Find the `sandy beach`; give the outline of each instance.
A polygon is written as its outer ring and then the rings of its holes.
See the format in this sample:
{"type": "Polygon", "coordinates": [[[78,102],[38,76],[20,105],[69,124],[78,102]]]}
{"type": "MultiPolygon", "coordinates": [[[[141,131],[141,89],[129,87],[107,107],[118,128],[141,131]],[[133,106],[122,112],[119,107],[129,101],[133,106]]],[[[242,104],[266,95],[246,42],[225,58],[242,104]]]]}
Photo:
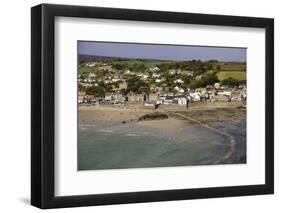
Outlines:
{"type": "Polygon", "coordinates": [[[151,108],[144,108],[140,105],[132,107],[124,106],[100,105],[79,106],[79,124],[87,124],[115,122],[136,122],[141,116],[152,113],[159,112],[167,114],[169,118],[163,120],[143,121],[137,122],[141,125],[156,127],[167,129],[181,128],[191,123],[175,115],[173,112],[178,112],[182,114],[199,120],[206,123],[212,122],[235,121],[239,121],[246,118],[246,109],[243,105],[239,104],[231,103],[224,103],[220,104],[216,103],[207,103],[199,107],[197,103],[192,105],[187,109],[184,107],[173,108],[162,106],[158,109],[154,110],[151,108]]]}
{"type": "Polygon", "coordinates": [[[137,125],[147,127],[155,128],[159,128],[165,131],[170,131],[186,127],[188,125],[188,121],[169,116],[169,119],[159,120],[141,121],[137,121],[140,117],[146,114],[155,112],[151,109],[133,109],[119,108],[104,106],[89,106],[87,107],[81,107],[79,110],[79,123],[82,124],[111,123],[110,122],[137,122],[137,125]]]}
{"type": "Polygon", "coordinates": [[[151,109],[132,109],[122,108],[110,106],[81,106],[83,107],[79,107],[79,123],[82,124],[89,124],[97,122],[112,122],[121,121],[119,122],[126,121],[124,122],[132,121],[136,121],[140,116],[153,112],[151,109]]]}

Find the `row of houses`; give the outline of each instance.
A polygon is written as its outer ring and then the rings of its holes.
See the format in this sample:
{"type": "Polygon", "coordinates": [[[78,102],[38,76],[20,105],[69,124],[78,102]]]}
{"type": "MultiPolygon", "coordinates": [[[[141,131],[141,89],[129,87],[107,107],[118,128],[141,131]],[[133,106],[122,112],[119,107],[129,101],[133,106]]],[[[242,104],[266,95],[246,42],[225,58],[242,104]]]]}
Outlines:
{"type": "MultiPolygon", "coordinates": [[[[78,75],[78,79],[79,83],[85,87],[95,86],[98,82],[102,81],[106,84],[114,83],[117,82],[126,81],[126,77],[129,75],[134,75],[145,81],[153,79],[152,80],[156,83],[160,83],[166,80],[165,79],[164,77],[163,77],[159,67],[155,66],[148,69],[150,71],[135,71],[133,72],[128,69],[124,70],[119,70],[113,69],[111,65],[109,65],[103,64],[103,66],[99,66],[102,64],[99,64],[98,70],[101,70],[106,71],[106,75],[102,77],[101,76],[97,77],[96,73],[94,72],[89,73],[85,75],[85,74],[81,75],[81,74],[78,75]]],[[[172,75],[176,74],[180,76],[173,82],[175,83],[182,84],[185,82],[181,79],[181,75],[192,76],[194,75],[194,71],[185,70],[177,69],[171,69],[167,72],[172,75]]],[[[83,65],[91,67],[95,66],[99,63],[93,62],[89,62],[83,65]]]]}
{"type": "Polygon", "coordinates": [[[199,90],[195,90],[188,92],[184,94],[180,93],[150,93],[136,94],[131,92],[126,95],[124,95],[118,91],[114,92],[106,93],[104,97],[97,97],[86,95],[86,92],[79,92],[78,101],[80,103],[94,103],[117,104],[126,104],[124,103],[133,104],[167,104],[165,105],[171,104],[186,105],[187,103],[201,101],[221,102],[234,101],[245,101],[247,97],[246,92],[246,87],[241,90],[239,89],[230,91],[222,90],[215,90],[209,91],[205,90],[203,91],[199,90]]]}

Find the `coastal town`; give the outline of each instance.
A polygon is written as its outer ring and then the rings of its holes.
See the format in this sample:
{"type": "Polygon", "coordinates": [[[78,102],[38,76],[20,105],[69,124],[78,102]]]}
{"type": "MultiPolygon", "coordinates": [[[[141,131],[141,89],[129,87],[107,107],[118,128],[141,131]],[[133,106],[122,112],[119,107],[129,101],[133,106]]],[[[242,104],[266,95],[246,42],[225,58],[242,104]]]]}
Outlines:
{"type": "Polygon", "coordinates": [[[225,62],[221,62],[214,60],[203,62],[199,60],[177,62],[171,61],[158,61],[132,60],[109,58],[97,58],[92,57],[88,58],[84,56],[80,58],[79,64],[78,83],[79,87],[78,102],[81,105],[139,105],[156,108],[163,105],[180,106],[186,107],[190,104],[197,102],[245,102],[247,98],[246,75],[246,65],[243,63],[225,62]]]}
{"type": "Polygon", "coordinates": [[[143,44],[79,41],[78,46],[77,80],[78,130],[78,170],[117,169],[208,165],[231,164],[242,164],[247,162],[246,150],[247,78],[246,49],[242,48],[143,44]]]}

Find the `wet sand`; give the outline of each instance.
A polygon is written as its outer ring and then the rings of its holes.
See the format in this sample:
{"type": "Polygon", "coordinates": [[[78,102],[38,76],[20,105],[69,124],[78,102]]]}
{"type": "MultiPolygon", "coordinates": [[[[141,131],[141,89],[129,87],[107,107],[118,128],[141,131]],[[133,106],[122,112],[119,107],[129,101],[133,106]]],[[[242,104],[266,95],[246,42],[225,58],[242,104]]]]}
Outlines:
{"type": "Polygon", "coordinates": [[[144,121],[139,121],[137,124],[141,126],[149,127],[154,128],[159,128],[165,131],[172,131],[177,129],[181,129],[189,125],[189,123],[188,122],[181,119],[173,118],[174,117],[162,120],[158,120],[144,121]]]}

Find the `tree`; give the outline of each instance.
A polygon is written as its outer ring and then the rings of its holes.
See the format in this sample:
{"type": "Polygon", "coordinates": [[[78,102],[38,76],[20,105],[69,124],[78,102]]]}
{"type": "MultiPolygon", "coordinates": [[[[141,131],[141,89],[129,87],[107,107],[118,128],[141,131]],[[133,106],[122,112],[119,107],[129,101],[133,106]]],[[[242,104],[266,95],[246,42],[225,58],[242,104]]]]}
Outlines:
{"type": "Polygon", "coordinates": [[[202,79],[205,85],[205,86],[210,85],[212,85],[216,83],[217,82],[219,82],[217,75],[213,73],[209,73],[211,74],[208,74],[204,76],[203,77],[202,79]]]}
{"type": "Polygon", "coordinates": [[[113,89],[112,84],[106,84],[102,81],[100,82],[99,82],[98,86],[102,87],[104,90],[104,91],[109,92],[113,89]]]}
{"type": "Polygon", "coordinates": [[[105,95],[105,89],[103,87],[99,86],[94,86],[86,88],[86,94],[90,95],[94,95],[96,97],[104,97],[105,95]]]}
{"type": "Polygon", "coordinates": [[[85,91],[85,87],[80,83],[78,85],[79,92],[84,92],[85,91]]]}
{"type": "Polygon", "coordinates": [[[128,67],[124,64],[120,63],[115,63],[113,64],[112,65],[113,70],[114,69],[121,70],[125,69],[128,67]]]}
{"type": "Polygon", "coordinates": [[[223,80],[222,83],[224,85],[238,86],[240,84],[245,84],[246,82],[247,81],[235,79],[231,77],[228,78],[223,80]]]}
{"type": "Polygon", "coordinates": [[[148,84],[137,77],[135,76],[128,78],[126,81],[128,85],[127,84],[127,88],[128,92],[133,91],[131,92],[137,93],[141,93],[149,91],[149,86],[148,84]]]}
{"type": "Polygon", "coordinates": [[[218,70],[216,71],[221,71],[221,65],[217,65],[216,69],[218,70]]]}
{"type": "Polygon", "coordinates": [[[206,86],[203,80],[193,80],[189,85],[190,88],[193,89],[194,89],[206,86]]]}
{"type": "Polygon", "coordinates": [[[202,87],[206,87],[208,85],[212,85],[216,83],[217,82],[219,82],[218,78],[215,73],[209,73],[211,74],[207,74],[203,76],[201,80],[195,80],[191,81],[191,83],[189,85],[190,88],[194,89],[202,87]]]}

